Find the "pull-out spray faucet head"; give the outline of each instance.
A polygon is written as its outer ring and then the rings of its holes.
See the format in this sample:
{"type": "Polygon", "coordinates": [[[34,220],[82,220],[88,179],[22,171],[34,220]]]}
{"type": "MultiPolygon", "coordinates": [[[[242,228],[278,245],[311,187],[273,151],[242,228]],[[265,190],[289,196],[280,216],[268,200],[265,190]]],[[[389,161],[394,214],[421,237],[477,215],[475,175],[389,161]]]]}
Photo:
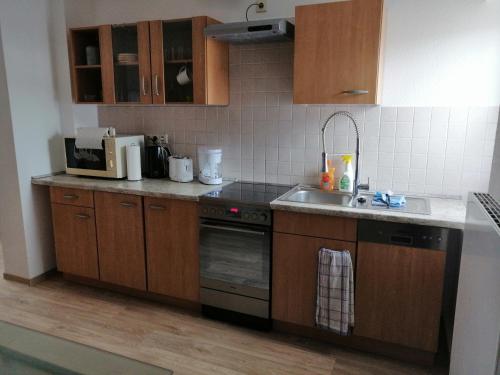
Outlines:
{"type": "Polygon", "coordinates": [[[354,117],[350,112],[346,111],[337,111],[330,115],[325,121],[323,126],[321,130],[322,136],[322,165],[321,172],[328,172],[328,166],[326,149],[325,140],[325,133],[328,126],[331,120],[339,116],[348,118],[352,124],[353,124],[356,136],[356,155],[355,178],[353,192],[353,197],[356,197],[358,193],[359,177],[359,169],[360,139],[358,126],[356,121],[354,117]]]}

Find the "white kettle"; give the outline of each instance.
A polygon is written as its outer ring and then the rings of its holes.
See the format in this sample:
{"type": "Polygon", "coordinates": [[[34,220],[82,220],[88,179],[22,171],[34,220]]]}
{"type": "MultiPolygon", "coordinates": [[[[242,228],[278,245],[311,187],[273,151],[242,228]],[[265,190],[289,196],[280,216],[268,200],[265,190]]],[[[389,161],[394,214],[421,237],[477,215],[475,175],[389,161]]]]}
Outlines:
{"type": "Polygon", "coordinates": [[[169,165],[169,176],[171,180],[178,182],[191,182],[193,179],[193,163],[192,159],[186,156],[176,155],[168,157],[169,165]]]}

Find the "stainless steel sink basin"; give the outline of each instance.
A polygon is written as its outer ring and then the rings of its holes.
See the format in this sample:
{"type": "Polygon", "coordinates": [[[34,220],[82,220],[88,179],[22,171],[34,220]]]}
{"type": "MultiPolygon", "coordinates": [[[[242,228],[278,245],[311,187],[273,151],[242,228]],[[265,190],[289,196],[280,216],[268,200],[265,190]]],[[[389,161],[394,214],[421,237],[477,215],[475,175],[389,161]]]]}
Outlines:
{"type": "Polygon", "coordinates": [[[351,207],[351,195],[349,195],[338,193],[326,193],[322,190],[318,189],[303,187],[299,187],[292,190],[279,199],[293,202],[315,204],[330,204],[343,206],[347,207],[351,207]]]}
{"type": "Polygon", "coordinates": [[[416,214],[430,214],[431,212],[428,198],[406,196],[406,203],[405,207],[397,208],[389,208],[386,206],[376,206],[372,205],[373,194],[360,194],[359,196],[366,198],[366,202],[361,203],[356,199],[353,200],[350,194],[335,192],[326,192],[314,187],[301,186],[297,186],[279,198],[277,200],[292,202],[323,205],[332,205],[350,208],[381,210],[396,212],[402,212],[416,214]]]}

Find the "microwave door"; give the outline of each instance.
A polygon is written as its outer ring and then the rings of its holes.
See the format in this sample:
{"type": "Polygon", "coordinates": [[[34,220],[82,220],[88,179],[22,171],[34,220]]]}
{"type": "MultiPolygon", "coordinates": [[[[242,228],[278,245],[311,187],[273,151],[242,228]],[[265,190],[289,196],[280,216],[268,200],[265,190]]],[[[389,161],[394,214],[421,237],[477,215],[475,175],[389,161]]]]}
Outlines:
{"type": "Polygon", "coordinates": [[[75,146],[75,138],[65,138],[65,148],[67,167],[68,168],[90,170],[95,170],[106,171],[106,146],[103,140],[103,150],[95,149],[80,149],[75,146]]]}

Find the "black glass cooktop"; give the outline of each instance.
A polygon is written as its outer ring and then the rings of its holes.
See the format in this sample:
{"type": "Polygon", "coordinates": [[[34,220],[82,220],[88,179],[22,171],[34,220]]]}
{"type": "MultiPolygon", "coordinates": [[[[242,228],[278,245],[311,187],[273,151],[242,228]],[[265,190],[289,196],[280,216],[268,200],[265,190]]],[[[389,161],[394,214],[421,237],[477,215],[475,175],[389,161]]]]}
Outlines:
{"type": "Polygon", "coordinates": [[[263,183],[236,182],[229,185],[222,187],[204,195],[200,198],[205,199],[216,199],[225,201],[238,202],[249,204],[262,204],[267,205],[271,202],[287,192],[294,187],[290,185],[283,185],[263,183]]]}

